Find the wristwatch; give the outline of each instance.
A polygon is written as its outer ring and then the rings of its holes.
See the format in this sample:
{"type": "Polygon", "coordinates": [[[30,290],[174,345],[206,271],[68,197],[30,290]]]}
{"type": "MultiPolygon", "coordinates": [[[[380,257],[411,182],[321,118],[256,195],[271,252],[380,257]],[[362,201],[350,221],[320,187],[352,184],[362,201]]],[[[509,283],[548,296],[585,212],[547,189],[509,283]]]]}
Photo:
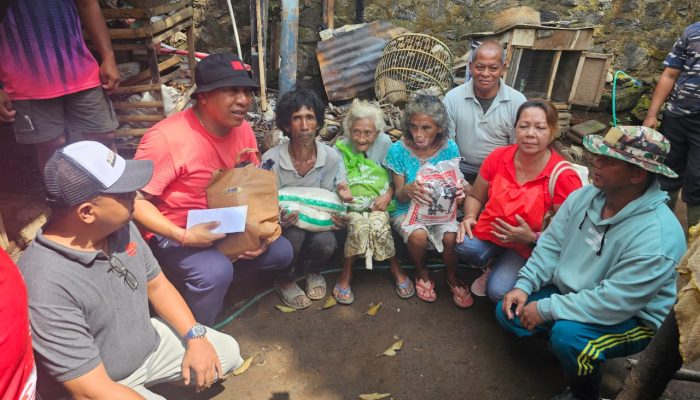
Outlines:
{"type": "Polygon", "coordinates": [[[183,342],[186,343],[190,341],[188,340],[205,337],[206,332],[206,328],[203,324],[197,323],[186,333],[186,334],[183,338],[183,342]]]}

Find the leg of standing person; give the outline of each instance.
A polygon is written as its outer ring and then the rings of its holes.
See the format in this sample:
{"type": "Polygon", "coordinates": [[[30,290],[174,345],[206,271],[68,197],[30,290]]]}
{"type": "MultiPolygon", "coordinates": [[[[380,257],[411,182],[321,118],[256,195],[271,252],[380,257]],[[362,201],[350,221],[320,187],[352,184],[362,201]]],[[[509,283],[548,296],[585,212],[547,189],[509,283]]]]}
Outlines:
{"type": "Polygon", "coordinates": [[[700,223],[700,116],[691,116],[683,119],[683,127],[685,132],[687,132],[687,142],[688,146],[687,153],[687,162],[683,179],[682,194],[682,198],[687,207],[687,223],[688,227],[694,226],[700,223]]]}
{"type": "MultiPolygon", "coordinates": [[[[186,348],[177,332],[160,318],[152,318],[151,321],[160,338],[159,346],[144,362],[139,368],[128,377],[119,381],[120,384],[130,387],[148,400],[160,400],[165,398],[152,392],[148,388],[159,383],[168,382],[179,383],[182,379],[181,365],[186,348]]],[[[206,337],[213,346],[219,358],[224,375],[237,368],[243,363],[238,344],[234,338],[208,327],[206,337]]],[[[191,381],[196,382],[196,376],[191,374],[191,381]]]]}
{"type": "Polygon", "coordinates": [[[183,247],[165,238],[153,237],[149,243],[154,255],[161,265],[165,274],[175,287],[181,292],[197,321],[208,326],[214,325],[217,315],[221,311],[226,293],[233,280],[234,270],[231,261],[224,255],[213,247],[203,248],[183,247]]]}
{"type": "Polygon", "coordinates": [[[31,144],[35,146],[39,168],[42,174],[46,163],[56,150],[64,146],[66,142],[66,124],[64,112],[63,97],[41,100],[13,100],[13,106],[17,113],[13,125],[16,141],[21,144],[31,144]]]}
{"type": "Polygon", "coordinates": [[[494,259],[486,284],[486,294],[490,300],[496,303],[502,300],[506,293],[513,288],[517,280],[518,273],[527,260],[512,250],[509,249],[504,251],[494,259]]]}
{"type": "Polygon", "coordinates": [[[70,133],[75,133],[81,135],[87,140],[91,140],[100,142],[111,149],[116,152],[116,148],[114,138],[114,132],[118,127],[118,121],[111,102],[107,94],[101,87],[97,87],[68,95],[66,96],[65,107],[65,112],[68,129],[70,133]]]}
{"type": "Polygon", "coordinates": [[[683,181],[686,170],[688,151],[687,137],[684,131],[682,119],[675,116],[665,111],[663,117],[663,121],[660,128],[661,133],[667,138],[671,146],[669,153],[663,163],[679,175],[677,178],[670,178],[660,174],[657,176],[662,190],[667,191],[671,197],[670,206],[673,211],[675,207],[679,192],[683,185],[683,181]]]}

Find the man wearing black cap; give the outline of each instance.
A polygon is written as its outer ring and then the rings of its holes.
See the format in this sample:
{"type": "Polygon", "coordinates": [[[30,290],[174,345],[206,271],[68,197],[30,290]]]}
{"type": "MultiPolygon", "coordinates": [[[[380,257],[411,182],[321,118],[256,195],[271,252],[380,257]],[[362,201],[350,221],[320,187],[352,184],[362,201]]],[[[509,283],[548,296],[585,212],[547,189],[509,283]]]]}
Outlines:
{"type": "Polygon", "coordinates": [[[198,324],[183,299],[162,273],[159,266],[131,220],[136,192],[151,179],[153,164],[149,161],[127,161],[100,143],[83,140],[60,150],[49,159],[45,172],[46,190],[53,217],[40,231],[19,262],[28,290],[31,327],[38,371],[38,392],[42,398],[54,400],[68,398],[163,399],[146,388],[159,382],[184,380],[185,384],[193,383],[198,390],[207,388],[226,373],[242,364],[238,346],[233,338],[198,324]],[[149,318],[149,303],[160,318],[149,318]]]}
{"type": "MultiPolygon", "coordinates": [[[[188,210],[208,208],[205,189],[209,185],[214,170],[232,168],[240,151],[247,148],[257,149],[257,142],[250,126],[244,118],[252,101],[252,89],[258,86],[248,77],[245,64],[235,55],[228,53],[219,53],[208,56],[197,65],[195,71],[196,90],[193,95],[197,100],[194,107],[171,116],[152,127],[141,140],[134,159],[151,159],[154,163],[153,179],[141,191],[142,196],[136,199],[135,220],[155,235],[148,242],[168,277],[183,294],[197,320],[207,325],[213,324],[222,307],[225,295],[233,279],[234,270],[230,260],[211,245],[225,235],[211,232],[219,223],[205,223],[186,229],[188,210]]],[[[291,244],[283,236],[270,243],[264,242],[259,249],[247,252],[235,261],[235,266],[271,270],[282,270],[289,267],[293,257],[291,244]]],[[[246,153],[240,160],[260,164],[254,153],[246,153]]]]}

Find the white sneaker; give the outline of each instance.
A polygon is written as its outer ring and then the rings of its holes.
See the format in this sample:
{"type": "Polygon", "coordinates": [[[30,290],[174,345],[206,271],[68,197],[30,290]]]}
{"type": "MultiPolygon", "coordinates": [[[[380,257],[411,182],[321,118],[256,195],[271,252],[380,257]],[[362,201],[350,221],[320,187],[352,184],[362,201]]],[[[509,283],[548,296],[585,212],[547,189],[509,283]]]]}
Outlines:
{"type": "Polygon", "coordinates": [[[491,272],[491,267],[485,269],[482,275],[475,280],[471,285],[471,293],[476,296],[482,297],[486,297],[486,284],[491,272]]]}

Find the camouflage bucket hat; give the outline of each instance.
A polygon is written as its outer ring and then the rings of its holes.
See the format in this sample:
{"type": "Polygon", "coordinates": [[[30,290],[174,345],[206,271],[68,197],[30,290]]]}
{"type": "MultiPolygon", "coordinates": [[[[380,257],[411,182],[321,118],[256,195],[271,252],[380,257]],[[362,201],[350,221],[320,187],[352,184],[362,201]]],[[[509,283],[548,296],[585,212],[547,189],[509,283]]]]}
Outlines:
{"type": "Polygon", "coordinates": [[[589,135],[584,138],[583,143],[586,149],[593,153],[616,158],[636,165],[648,171],[676,179],[677,174],[665,165],[663,163],[670,150],[670,143],[662,134],[651,128],[640,126],[618,126],[610,129],[604,137],[597,135],[589,135]]]}

